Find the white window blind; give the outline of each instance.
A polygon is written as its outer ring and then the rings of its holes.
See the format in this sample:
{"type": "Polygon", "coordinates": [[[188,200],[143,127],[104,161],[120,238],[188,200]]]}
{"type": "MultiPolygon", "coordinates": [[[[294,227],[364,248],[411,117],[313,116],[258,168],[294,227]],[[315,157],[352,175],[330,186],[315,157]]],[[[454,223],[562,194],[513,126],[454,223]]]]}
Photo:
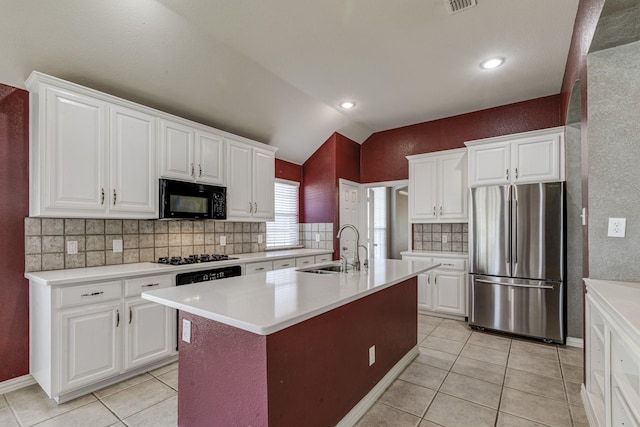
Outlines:
{"type": "Polygon", "coordinates": [[[299,183],[294,181],[287,181],[278,179],[275,183],[274,203],[275,211],[275,221],[266,223],[267,228],[266,237],[266,244],[268,248],[297,246],[299,243],[298,212],[299,202],[299,183]]]}
{"type": "Polygon", "coordinates": [[[373,258],[387,258],[387,187],[377,187],[372,189],[373,209],[373,244],[374,242],[373,258]]]}

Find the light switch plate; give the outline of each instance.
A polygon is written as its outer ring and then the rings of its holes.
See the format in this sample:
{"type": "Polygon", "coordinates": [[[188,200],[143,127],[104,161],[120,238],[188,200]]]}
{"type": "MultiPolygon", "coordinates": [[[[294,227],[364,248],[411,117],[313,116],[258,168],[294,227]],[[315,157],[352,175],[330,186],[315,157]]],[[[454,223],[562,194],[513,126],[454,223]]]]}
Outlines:
{"type": "Polygon", "coordinates": [[[188,319],[183,319],[182,326],[182,340],[185,342],[190,343],[191,341],[191,323],[188,319]]]}
{"type": "Polygon", "coordinates": [[[220,246],[225,246],[226,244],[226,236],[222,235],[221,237],[220,235],[220,246]]]}
{"type": "Polygon", "coordinates": [[[113,239],[113,252],[115,253],[119,253],[123,252],[123,240],[119,239],[115,239],[114,241],[113,239]]]}
{"type": "Polygon", "coordinates": [[[608,229],[608,237],[625,237],[626,222],[626,218],[609,218],[608,229]]]}
{"type": "Polygon", "coordinates": [[[320,242],[320,234],[316,233],[315,236],[315,240],[316,242],[320,242]]]}
{"type": "Polygon", "coordinates": [[[262,234],[258,234],[258,243],[261,244],[263,243],[263,236],[262,234]]]}

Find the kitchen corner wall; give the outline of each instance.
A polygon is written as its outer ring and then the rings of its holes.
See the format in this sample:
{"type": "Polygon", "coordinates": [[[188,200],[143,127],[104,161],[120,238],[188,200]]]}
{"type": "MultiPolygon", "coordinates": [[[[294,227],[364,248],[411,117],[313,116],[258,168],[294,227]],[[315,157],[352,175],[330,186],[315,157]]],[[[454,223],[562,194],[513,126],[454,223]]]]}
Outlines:
{"type": "Polygon", "coordinates": [[[640,126],[638,120],[640,113],[640,75],[638,71],[640,64],[640,41],[588,54],[589,95],[588,100],[588,134],[589,184],[588,198],[589,206],[589,272],[591,278],[639,282],[640,264],[637,259],[640,248],[640,235],[638,228],[640,221],[640,168],[640,126]],[[627,218],[625,238],[607,237],[608,218],[627,218]]]}
{"type": "Polygon", "coordinates": [[[468,223],[438,223],[436,224],[412,224],[413,250],[420,250],[438,252],[453,252],[468,253],[468,223]],[[447,243],[442,242],[443,235],[447,235],[447,243]]]}
{"type": "Polygon", "coordinates": [[[192,254],[233,254],[265,251],[265,243],[266,223],[246,222],[233,222],[206,220],[187,221],[76,219],[29,218],[25,219],[25,268],[27,272],[142,262],[154,262],[160,257],[180,256],[185,257],[192,254]],[[78,253],[73,255],[65,254],[68,241],[77,241],[78,253]],[[123,252],[119,253],[112,252],[113,240],[123,240],[123,252]],[[226,246],[220,246],[220,236],[226,236],[226,246]],[[258,235],[263,236],[262,243],[258,243],[258,235]]]}

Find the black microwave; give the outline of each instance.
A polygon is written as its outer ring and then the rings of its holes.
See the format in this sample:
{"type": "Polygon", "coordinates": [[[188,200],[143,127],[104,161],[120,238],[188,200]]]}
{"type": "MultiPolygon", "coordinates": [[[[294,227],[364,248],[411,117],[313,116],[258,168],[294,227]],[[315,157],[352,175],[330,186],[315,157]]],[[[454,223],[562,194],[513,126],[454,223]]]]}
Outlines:
{"type": "Polygon", "coordinates": [[[185,182],[163,179],[159,179],[159,219],[215,219],[222,220],[226,219],[226,188],[224,187],[185,182]]]}

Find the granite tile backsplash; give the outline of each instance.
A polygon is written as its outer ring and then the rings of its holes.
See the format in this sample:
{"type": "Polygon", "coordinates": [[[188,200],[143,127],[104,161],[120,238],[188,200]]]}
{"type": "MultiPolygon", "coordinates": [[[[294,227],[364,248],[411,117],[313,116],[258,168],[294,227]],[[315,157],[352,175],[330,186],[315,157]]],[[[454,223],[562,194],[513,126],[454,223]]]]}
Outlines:
{"type": "MultiPolygon", "coordinates": [[[[234,222],[207,220],[194,221],[81,219],[35,218],[26,217],[25,222],[25,268],[26,272],[144,262],[154,262],[160,257],[180,256],[185,257],[192,254],[233,254],[266,251],[266,223],[248,222],[234,222]],[[78,254],[67,254],[66,249],[69,241],[76,241],[78,254]],[[123,252],[113,252],[113,240],[122,240],[123,252]],[[226,236],[226,245],[220,245],[220,236],[226,236]],[[262,243],[257,242],[262,235],[262,243]]],[[[311,223],[299,225],[300,246],[305,248],[326,249],[333,249],[333,223],[311,223]]]]}
{"type": "Polygon", "coordinates": [[[174,256],[186,257],[191,254],[233,254],[265,251],[265,243],[266,223],[213,221],[214,220],[188,221],[133,220],[28,218],[25,221],[25,268],[27,272],[142,262],[155,262],[159,257],[174,256]],[[66,248],[69,241],[76,241],[78,254],[67,254],[66,248]],[[113,252],[113,240],[122,240],[123,252],[113,252]],[[220,246],[220,236],[226,236],[226,246],[220,246]],[[258,243],[259,235],[262,235],[262,243],[258,243]]]}
{"type": "Polygon", "coordinates": [[[412,236],[413,250],[437,251],[448,252],[468,252],[468,223],[443,223],[441,224],[412,224],[412,236]]]}

